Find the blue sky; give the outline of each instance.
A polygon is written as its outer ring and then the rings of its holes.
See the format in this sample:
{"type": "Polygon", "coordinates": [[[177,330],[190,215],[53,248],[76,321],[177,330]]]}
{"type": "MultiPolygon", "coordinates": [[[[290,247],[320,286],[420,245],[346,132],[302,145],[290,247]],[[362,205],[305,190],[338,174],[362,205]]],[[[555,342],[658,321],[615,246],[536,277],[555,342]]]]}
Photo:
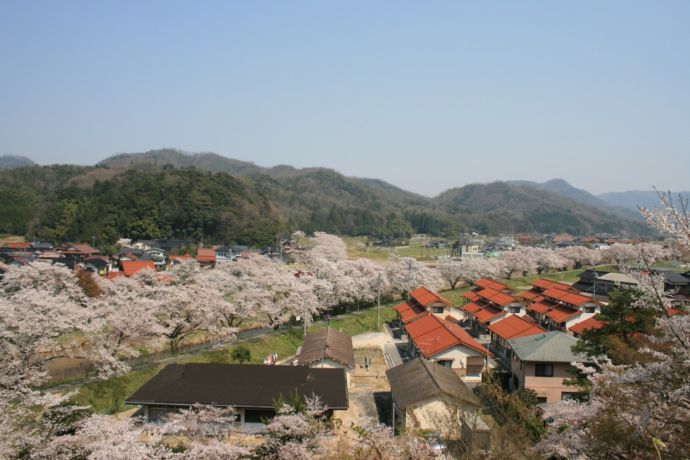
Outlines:
{"type": "Polygon", "coordinates": [[[690,1],[493,2],[313,1],[199,2],[1,1],[0,10],[0,154],[26,155],[40,163],[93,163],[112,154],[165,147],[214,152],[263,165],[328,166],[349,175],[381,178],[407,189],[429,195],[467,183],[509,179],[547,180],[558,176],[593,192],[651,188],[690,189],[690,1]]]}

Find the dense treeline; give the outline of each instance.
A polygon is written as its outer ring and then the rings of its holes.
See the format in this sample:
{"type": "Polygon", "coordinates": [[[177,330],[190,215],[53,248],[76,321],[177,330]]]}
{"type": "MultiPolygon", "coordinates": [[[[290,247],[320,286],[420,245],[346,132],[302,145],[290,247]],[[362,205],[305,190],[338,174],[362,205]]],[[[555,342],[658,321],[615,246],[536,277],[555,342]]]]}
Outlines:
{"type": "Polygon", "coordinates": [[[545,191],[504,183],[473,185],[451,190],[433,199],[407,192],[382,181],[347,177],[331,170],[319,168],[299,170],[285,166],[267,169],[233,160],[231,173],[213,172],[161,162],[85,167],[64,165],[27,167],[0,172],[0,233],[25,235],[60,242],[77,240],[109,244],[119,237],[144,238],[186,238],[210,242],[266,245],[274,242],[277,234],[285,235],[291,230],[322,231],[346,235],[368,235],[389,241],[417,233],[455,237],[461,232],[474,231],[491,234],[525,232],[567,232],[578,235],[600,232],[642,234],[648,231],[641,223],[629,221],[545,191]]]}
{"type": "MultiPolygon", "coordinates": [[[[35,178],[23,184],[4,180],[0,187],[3,221],[1,232],[18,233],[55,242],[68,241],[95,241],[101,244],[108,244],[123,236],[134,238],[187,238],[204,241],[227,242],[261,245],[270,244],[283,225],[281,215],[274,207],[268,197],[254,189],[253,184],[226,174],[206,173],[194,170],[178,170],[155,172],[130,170],[112,179],[95,182],[92,187],[78,187],[67,184],[63,188],[52,187],[41,189],[40,170],[52,172],[52,168],[31,168],[30,174],[35,178]]],[[[15,170],[15,179],[26,175],[25,171],[15,170]]]]}

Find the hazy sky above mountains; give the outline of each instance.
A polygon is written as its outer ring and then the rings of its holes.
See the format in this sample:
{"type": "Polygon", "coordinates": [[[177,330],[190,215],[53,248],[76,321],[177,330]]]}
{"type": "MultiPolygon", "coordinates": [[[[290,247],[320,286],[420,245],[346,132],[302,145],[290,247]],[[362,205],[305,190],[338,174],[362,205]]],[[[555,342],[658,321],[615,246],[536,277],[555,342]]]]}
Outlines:
{"type": "Polygon", "coordinates": [[[262,165],[327,166],[349,175],[381,178],[407,189],[429,195],[466,183],[508,179],[547,180],[558,176],[592,192],[651,188],[690,189],[690,2],[505,2],[249,2],[59,2],[5,1],[0,9],[0,154],[26,155],[39,163],[92,164],[114,153],[173,147],[191,151],[211,151],[262,165]]]}

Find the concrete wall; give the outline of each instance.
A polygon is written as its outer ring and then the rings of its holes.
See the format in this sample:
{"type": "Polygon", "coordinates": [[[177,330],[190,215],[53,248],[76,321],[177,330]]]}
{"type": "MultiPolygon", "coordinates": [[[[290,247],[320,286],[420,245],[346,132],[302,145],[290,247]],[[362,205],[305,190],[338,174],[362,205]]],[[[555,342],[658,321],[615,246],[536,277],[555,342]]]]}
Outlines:
{"type": "Polygon", "coordinates": [[[546,403],[561,401],[563,392],[577,392],[579,387],[563,384],[564,380],[568,380],[574,377],[569,371],[571,367],[569,363],[551,363],[553,366],[553,377],[539,377],[535,376],[536,363],[530,362],[522,363],[514,354],[511,363],[511,385],[516,390],[524,388],[530,389],[536,392],[538,397],[546,398],[546,403]]]}
{"type": "Polygon", "coordinates": [[[418,403],[413,406],[406,408],[405,418],[405,428],[409,431],[414,431],[427,430],[437,432],[444,438],[458,439],[460,435],[460,428],[462,415],[469,412],[474,413],[476,408],[469,405],[464,405],[445,397],[438,397],[418,403]]]}
{"type": "Polygon", "coordinates": [[[432,361],[453,360],[451,367],[464,381],[479,382],[481,381],[481,373],[478,375],[467,375],[464,371],[467,367],[467,357],[484,357],[481,353],[463,346],[459,346],[444,351],[432,357],[432,361]],[[461,370],[462,372],[457,372],[461,370]]]}
{"type": "Polygon", "coordinates": [[[326,357],[322,361],[320,360],[311,364],[310,363],[310,367],[315,368],[334,368],[338,369],[343,368],[345,371],[348,389],[350,386],[352,369],[338,362],[326,357]]]}

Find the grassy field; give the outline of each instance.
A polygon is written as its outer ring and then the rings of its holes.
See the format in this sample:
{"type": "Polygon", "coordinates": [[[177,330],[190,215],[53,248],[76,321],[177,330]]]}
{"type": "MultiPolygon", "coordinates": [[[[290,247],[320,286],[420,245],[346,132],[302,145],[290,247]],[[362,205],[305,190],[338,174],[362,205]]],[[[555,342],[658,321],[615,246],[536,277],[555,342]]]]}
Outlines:
{"type": "MultiPolygon", "coordinates": [[[[277,331],[234,344],[221,349],[190,355],[180,355],[160,364],[153,364],[150,368],[134,371],[120,377],[96,381],[81,386],[73,401],[78,404],[91,406],[96,412],[111,414],[132,408],[124,404],[124,400],[167,364],[175,363],[232,363],[231,353],[234,349],[241,346],[247,348],[251,355],[251,363],[262,364],[264,357],[272,353],[277,353],[280,360],[293,356],[303,340],[303,332],[301,326],[289,329],[277,331]]],[[[339,316],[329,322],[329,326],[351,335],[376,330],[376,306],[361,311],[339,316]]],[[[395,313],[391,307],[394,303],[382,305],[381,312],[381,325],[395,318],[395,313]]],[[[321,321],[314,324],[310,330],[326,327],[327,322],[321,321]]]]}
{"type": "Polygon", "coordinates": [[[23,236],[7,234],[0,233],[0,243],[19,242],[25,242],[25,238],[23,236]]]}
{"type": "Polygon", "coordinates": [[[348,255],[352,258],[366,258],[378,261],[387,260],[392,253],[396,253],[403,257],[412,257],[421,260],[431,260],[437,256],[448,255],[449,249],[428,248],[418,242],[412,242],[407,246],[383,247],[370,245],[368,248],[366,245],[368,237],[341,237],[347,245],[348,255]]]}

